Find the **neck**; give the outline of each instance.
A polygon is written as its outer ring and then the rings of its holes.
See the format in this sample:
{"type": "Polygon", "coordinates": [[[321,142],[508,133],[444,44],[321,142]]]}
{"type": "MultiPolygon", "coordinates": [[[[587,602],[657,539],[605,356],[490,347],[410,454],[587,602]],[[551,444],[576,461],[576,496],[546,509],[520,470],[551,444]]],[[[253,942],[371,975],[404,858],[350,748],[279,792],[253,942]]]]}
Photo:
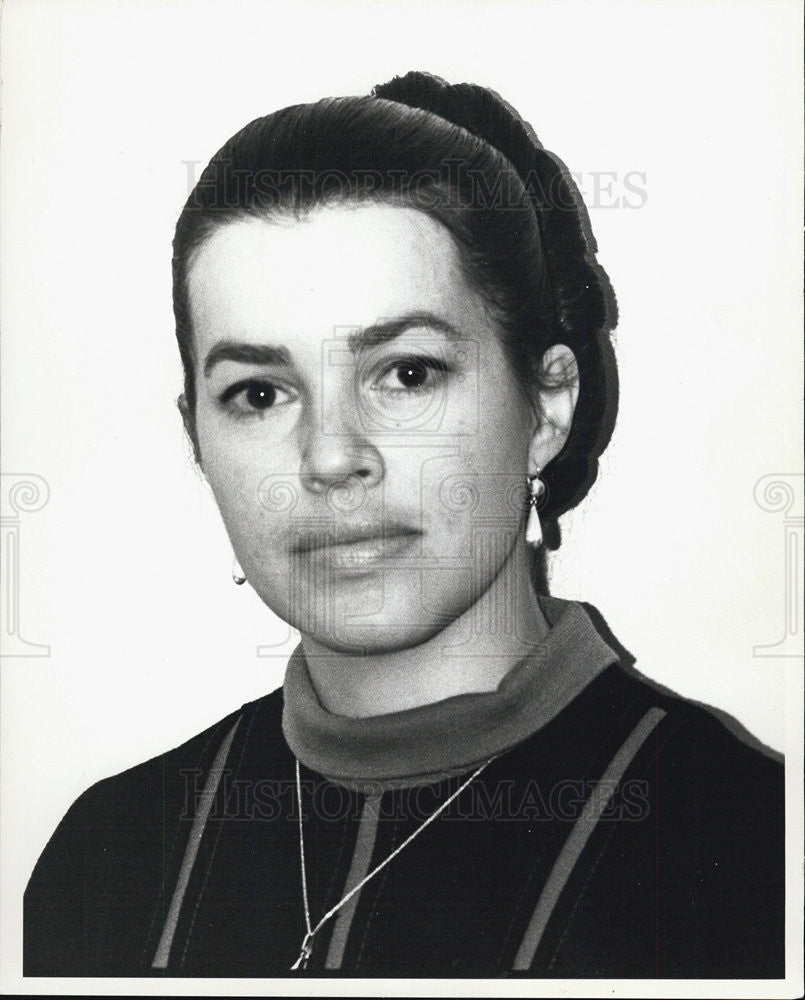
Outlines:
{"type": "Polygon", "coordinates": [[[329,649],[304,633],[301,640],[312,683],[323,707],[334,714],[355,718],[386,714],[436,702],[455,695],[494,691],[514,665],[532,652],[547,636],[549,626],[539,606],[530,581],[526,545],[521,536],[498,574],[484,593],[458,617],[430,638],[410,648],[356,654],[329,649]]]}

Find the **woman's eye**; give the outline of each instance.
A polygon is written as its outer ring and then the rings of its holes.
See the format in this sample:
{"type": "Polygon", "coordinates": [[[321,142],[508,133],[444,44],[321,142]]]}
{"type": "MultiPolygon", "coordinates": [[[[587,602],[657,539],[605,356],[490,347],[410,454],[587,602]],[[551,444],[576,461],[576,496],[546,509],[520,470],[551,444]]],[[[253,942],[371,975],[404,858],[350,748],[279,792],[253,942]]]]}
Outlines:
{"type": "Polygon", "coordinates": [[[447,368],[443,361],[433,358],[415,357],[396,361],[391,365],[387,366],[375,381],[373,387],[388,392],[404,393],[425,390],[435,387],[443,378],[447,372],[447,368]]]}
{"type": "Polygon", "coordinates": [[[246,403],[255,409],[267,409],[274,405],[277,395],[276,388],[270,384],[254,384],[245,391],[244,396],[246,403]]]}
{"type": "Polygon", "coordinates": [[[428,376],[428,369],[425,364],[417,360],[399,366],[396,370],[396,375],[401,384],[407,388],[419,388],[424,384],[428,376]]]}
{"type": "Polygon", "coordinates": [[[242,414],[264,412],[286,401],[290,394],[273,383],[263,380],[252,379],[241,381],[229,387],[221,396],[221,402],[242,414]]]}

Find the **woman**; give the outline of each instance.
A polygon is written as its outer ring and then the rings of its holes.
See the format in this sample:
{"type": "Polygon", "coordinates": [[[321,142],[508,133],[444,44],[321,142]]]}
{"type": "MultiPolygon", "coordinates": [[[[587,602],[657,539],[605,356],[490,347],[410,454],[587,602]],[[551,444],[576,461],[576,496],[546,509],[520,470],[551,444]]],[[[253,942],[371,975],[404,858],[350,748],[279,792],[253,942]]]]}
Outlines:
{"type": "Polygon", "coordinates": [[[764,977],[783,975],[783,768],[735,739],[709,712],[646,684],[582,605],[547,597],[541,539],[558,545],[557,517],[585,495],[614,420],[614,368],[606,343],[608,286],[584,234],[585,218],[562,169],[512,110],[488,90],[413,73],[376,88],[373,95],[288,108],[251,123],[224,145],[202,175],[179,220],[174,243],[174,306],[186,384],[179,405],[197,460],[213,491],[235,552],[233,575],[301,633],[281,690],[242,707],[177,749],[94,786],[72,806],[34,870],[26,896],[26,975],[227,975],[764,977]]]}

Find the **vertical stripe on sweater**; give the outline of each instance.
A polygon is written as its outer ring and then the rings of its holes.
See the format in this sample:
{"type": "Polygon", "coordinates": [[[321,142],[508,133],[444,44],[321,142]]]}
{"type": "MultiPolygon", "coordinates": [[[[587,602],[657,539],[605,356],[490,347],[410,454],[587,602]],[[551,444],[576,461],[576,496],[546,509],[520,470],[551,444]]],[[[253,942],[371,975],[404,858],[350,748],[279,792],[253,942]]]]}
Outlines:
{"type": "Polygon", "coordinates": [[[664,710],[654,707],[646,712],[614,756],[594,788],[552,868],[515,957],[513,967],[514,971],[525,971],[529,969],[553,911],[566,884],[585,846],[628,767],[647,738],[666,714],[664,710]]]}
{"type": "Polygon", "coordinates": [[[218,750],[207,778],[199,803],[183,858],[179,874],[158,946],[151,967],[157,969],[166,969],[177,927],[182,905],[213,803],[218,789],[237,729],[243,716],[239,716],[230,729],[218,750]]]}
{"type": "MultiPolygon", "coordinates": [[[[348,894],[367,874],[375,845],[382,793],[366,796],[359,824],[358,832],[351,865],[344,888],[344,895],[348,894]]],[[[362,889],[354,895],[340,910],[330,943],[325,967],[329,970],[337,970],[341,967],[348,937],[362,889]]]]}

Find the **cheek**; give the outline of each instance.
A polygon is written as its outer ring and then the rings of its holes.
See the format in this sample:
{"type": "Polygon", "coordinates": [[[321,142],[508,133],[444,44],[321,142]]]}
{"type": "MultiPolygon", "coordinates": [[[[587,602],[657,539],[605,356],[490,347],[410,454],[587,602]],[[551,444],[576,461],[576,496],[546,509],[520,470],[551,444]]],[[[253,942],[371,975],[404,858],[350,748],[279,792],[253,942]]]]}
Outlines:
{"type": "Polygon", "coordinates": [[[430,445],[426,435],[411,435],[406,447],[390,457],[389,469],[397,468],[403,474],[391,476],[393,492],[419,505],[427,531],[425,543],[429,554],[469,558],[473,536],[488,528],[508,534],[519,526],[525,504],[530,414],[514,379],[494,344],[479,352],[479,359],[466,376],[453,383],[444,405],[438,430],[430,445]],[[401,483],[405,485],[402,492],[395,488],[401,483]]]}
{"type": "Polygon", "coordinates": [[[520,528],[525,509],[527,442],[520,436],[482,433],[463,439],[451,457],[435,457],[422,465],[421,490],[424,523],[429,528],[425,543],[433,556],[440,554],[449,561],[457,557],[465,562],[474,560],[479,551],[508,550],[520,528]]]}
{"type": "Polygon", "coordinates": [[[529,426],[529,414],[519,394],[514,390],[510,379],[499,378],[487,380],[478,395],[478,418],[472,430],[459,438],[459,472],[475,480],[477,492],[488,499],[481,504],[485,517],[497,509],[503,516],[511,512],[511,493],[525,482],[530,441],[529,426]]]}
{"type": "Polygon", "coordinates": [[[256,561],[259,553],[275,547],[281,537],[285,537],[290,514],[299,502],[299,480],[277,449],[261,447],[258,442],[234,435],[216,434],[213,428],[201,425],[199,439],[202,468],[213,494],[230,538],[245,569],[256,561]]]}

